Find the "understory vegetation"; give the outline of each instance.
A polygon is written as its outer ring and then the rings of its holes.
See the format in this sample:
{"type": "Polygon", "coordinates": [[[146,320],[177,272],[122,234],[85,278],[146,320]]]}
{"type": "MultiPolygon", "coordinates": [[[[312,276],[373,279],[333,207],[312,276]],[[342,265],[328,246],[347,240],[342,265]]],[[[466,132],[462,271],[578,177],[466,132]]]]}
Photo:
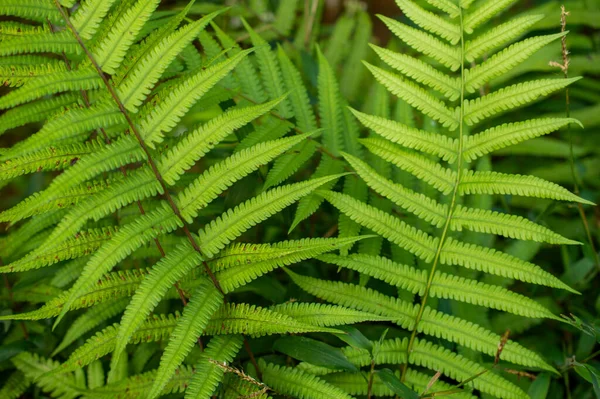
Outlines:
{"type": "Polygon", "coordinates": [[[0,268],[4,283],[0,291],[0,398],[166,398],[205,399],[298,398],[302,399],[405,398],[600,399],[599,249],[600,149],[600,5],[599,1],[455,0],[335,1],[307,0],[4,0],[0,1],[0,268]]]}

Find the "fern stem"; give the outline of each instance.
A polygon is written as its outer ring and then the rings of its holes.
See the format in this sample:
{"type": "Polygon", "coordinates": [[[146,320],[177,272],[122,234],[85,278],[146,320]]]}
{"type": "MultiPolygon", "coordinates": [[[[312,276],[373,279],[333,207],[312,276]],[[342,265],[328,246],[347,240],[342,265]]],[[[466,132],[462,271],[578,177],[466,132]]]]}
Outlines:
{"type": "Polygon", "coordinates": [[[461,51],[460,82],[461,80],[460,97],[460,111],[458,135],[457,166],[457,171],[450,204],[448,208],[448,213],[443,228],[440,239],[428,277],[426,286],[423,294],[407,348],[406,353],[406,362],[402,364],[401,382],[405,381],[409,360],[417,333],[419,324],[422,318],[429,295],[442,250],[446,239],[448,236],[450,224],[457,204],[458,196],[458,191],[462,176],[463,170],[463,155],[462,155],[464,144],[463,132],[464,128],[464,109],[465,87],[465,60],[464,55],[465,49],[463,19],[463,11],[460,7],[460,23],[461,35],[460,39],[461,51]]]}
{"type": "MultiPolygon", "coordinates": [[[[198,253],[202,254],[201,250],[198,244],[191,234],[191,233],[177,206],[169,193],[167,186],[145,142],[120,98],[97,62],[83,41],[81,37],[71,22],[68,16],[60,4],[58,0],[54,0],[54,2],[69,29],[89,60],[103,82],[112,98],[125,118],[131,131],[135,136],[147,158],[147,161],[160,185],[164,193],[164,197],[175,214],[179,218],[183,224],[183,231],[193,247],[198,253]]],[[[217,279],[210,269],[205,261],[203,261],[204,268],[213,283],[220,293],[224,294],[222,289],[217,279]]]]}

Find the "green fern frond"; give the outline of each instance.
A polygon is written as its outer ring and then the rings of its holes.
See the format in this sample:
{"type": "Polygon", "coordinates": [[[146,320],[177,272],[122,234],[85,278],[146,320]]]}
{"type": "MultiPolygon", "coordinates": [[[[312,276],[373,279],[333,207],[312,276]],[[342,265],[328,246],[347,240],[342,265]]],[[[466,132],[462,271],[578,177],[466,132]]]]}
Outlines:
{"type": "Polygon", "coordinates": [[[223,296],[207,278],[196,290],[192,296],[169,339],[167,346],[162,356],[154,383],[148,394],[148,398],[152,399],[160,395],[166,385],[198,339],[207,325],[211,316],[215,313],[217,309],[222,302],[223,296]]]}
{"type": "Polygon", "coordinates": [[[524,61],[537,51],[548,44],[555,40],[565,36],[569,32],[564,32],[557,34],[533,37],[514,44],[491,57],[482,63],[469,69],[465,70],[465,88],[471,94],[493,79],[506,73],[511,70],[524,61]]]}
{"type": "Polygon", "coordinates": [[[53,23],[59,24],[63,21],[62,17],[51,0],[6,0],[3,5],[0,11],[0,15],[11,16],[15,16],[36,21],[46,23],[48,19],[53,23]]]}
{"type": "Polygon", "coordinates": [[[250,107],[235,108],[212,119],[207,123],[199,128],[188,134],[179,142],[166,154],[161,159],[159,166],[165,180],[170,184],[174,184],[182,173],[188,169],[199,159],[226,137],[234,131],[240,128],[253,120],[266,113],[278,104],[282,98],[270,102],[250,107]]]}
{"type": "Polygon", "coordinates": [[[489,118],[505,111],[513,109],[534,101],[553,92],[560,90],[581,79],[580,77],[566,79],[544,79],[520,83],[504,88],[500,89],[485,96],[472,100],[466,100],[464,104],[464,120],[469,125],[474,125],[485,119],[489,118]]]}
{"type": "MultiPolygon", "coordinates": [[[[415,306],[402,300],[381,294],[376,291],[360,286],[339,282],[326,281],[298,275],[288,271],[293,281],[306,291],[320,298],[342,305],[392,318],[394,322],[403,328],[415,329],[414,322],[419,305],[415,306]],[[362,299],[358,302],[356,298],[362,299]]],[[[501,337],[471,322],[425,307],[420,322],[416,327],[417,331],[422,332],[427,335],[445,339],[484,353],[494,356],[497,351],[497,346],[500,341],[501,337]]],[[[506,345],[503,359],[518,364],[550,370],[555,370],[538,355],[516,343],[511,341],[506,345]]]]}
{"type": "Polygon", "coordinates": [[[367,138],[359,140],[370,152],[382,158],[386,161],[408,172],[446,195],[452,192],[456,174],[453,170],[444,167],[419,154],[403,150],[398,146],[388,141],[377,138],[367,138]]]}
{"type": "Polygon", "coordinates": [[[541,119],[534,119],[522,122],[504,124],[490,128],[478,134],[466,137],[464,142],[463,157],[468,163],[480,157],[497,150],[557,131],[561,128],[570,124],[578,124],[582,126],[578,120],[571,118],[545,118],[541,119]]]}
{"type": "Polygon", "coordinates": [[[139,124],[142,136],[145,142],[152,148],[155,142],[160,142],[163,138],[162,136],[163,132],[170,131],[193,104],[229,73],[248,54],[254,50],[252,49],[242,51],[228,60],[195,73],[181,81],[176,86],[169,89],[166,97],[150,111],[150,112],[139,124]]]}
{"type": "Polygon", "coordinates": [[[483,55],[503,46],[503,45],[512,41],[524,33],[536,23],[542,19],[544,15],[525,15],[512,18],[509,21],[497,26],[470,40],[465,43],[465,60],[472,62],[483,55]]]}
{"type": "Polygon", "coordinates": [[[461,38],[461,26],[451,22],[432,13],[425,10],[410,0],[405,0],[397,2],[404,14],[418,26],[447,40],[452,44],[457,44],[461,38]]]}
{"type": "Polygon", "coordinates": [[[371,48],[376,52],[380,59],[391,67],[405,75],[413,79],[417,82],[425,85],[443,94],[451,101],[457,100],[460,96],[460,86],[456,79],[448,76],[432,67],[423,61],[417,59],[404,54],[400,54],[372,44],[371,48]]]}
{"type": "MultiPolygon", "coordinates": [[[[267,93],[271,99],[275,99],[285,95],[285,86],[277,59],[275,53],[270,49],[270,45],[255,32],[246,21],[242,17],[242,22],[245,28],[248,32],[253,45],[256,49],[256,58],[267,93]]],[[[291,108],[287,100],[283,100],[278,107],[279,114],[284,117],[288,117],[292,115],[291,108]]]]}
{"type": "Polygon", "coordinates": [[[383,85],[392,93],[405,101],[426,115],[440,122],[444,127],[448,127],[451,132],[460,126],[454,111],[448,108],[444,103],[428,92],[419,86],[398,76],[365,62],[364,63],[378,81],[383,85]]]}
{"type": "MultiPolygon", "coordinates": [[[[500,286],[495,286],[457,276],[436,272],[430,288],[430,296],[438,298],[445,298],[504,311],[531,318],[557,318],[540,304],[524,296],[510,291],[500,286]]],[[[418,270],[413,267],[397,263],[382,257],[363,254],[355,254],[344,257],[328,254],[316,258],[325,262],[352,269],[384,281],[389,284],[408,291],[414,294],[423,295],[427,281],[427,276],[425,270],[418,270]]]]}
{"type": "Polygon", "coordinates": [[[426,0],[427,3],[448,14],[453,19],[458,16],[460,12],[460,8],[450,0],[426,0]]]}
{"type": "Polygon", "coordinates": [[[67,67],[61,62],[52,60],[48,60],[42,63],[36,63],[32,62],[24,65],[16,65],[12,62],[10,66],[0,65],[0,84],[11,87],[16,87],[21,86],[31,80],[33,80],[39,77],[55,73],[65,71],[67,67]]]}
{"type": "Polygon", "coordinates": [[[32,380],[26,377],[22,371],[17,370],[12,373],[6,380],[0,390],[0,397],[7,399],[19,399],[32,383],[32,380]]]}
{"type": "Polygon", "coordinates": [[[35,257],[26,257],[5,266],[0,267],[0,273],[13,272],[20,272],[48,266],[61,261],[86,256],[92,253],[112,237],[116,231],[114,228],[104,228],[102,229],[93,229],[80,232],[74,237],[55,247],[53,251],[37,253],[35,257]]]}
{"type": "Polygon", "coordinates": [[[310,324],[305,322],[301,322],[287,315],[253,305],[243,304],[224,304],[212,317],[206,328],[205,333],[210,335],[223,334],[242,334],[254,337],[259,337],[267,335],[293,333],[323,332],[340,333],[340,331],[332,328],[310,324]]]}
{"type": "Polygon", "coordinates": [[[145,23],[150,17],[152,13],[158,5],[159,1],[155,0],[148,1],[140,1],[124,12],[103,39],[95,47],[91,52],[97,64],[101,67],[103,71],[109,74],[114,74],[120,64],[123,60],[127,51],[136,38],[145,23]]]}
{"type": "Polygon", "coordinates": [[[277,312],[291,317],[300,322],[322,327],[328,327],[342,325],[354,324],[367,321],[386,321],[390,319],[369,313],[346,308],[339,306],[326,304],[292,302],[273,306],[271,309],[277,312]]]}
{"type": "Polygon", "coordinates": [[[82,39],[88,40],[92,38],[98,29],[103,19],[109,11],[116,0],[88,0],[82,2],[80,7],[74,15],[69,19],[82,39]]]}
{"type": "Polygon", "coordinates": [[[196,372],[189,383],[189,387],[186,391],[185,399],[206,399],[210,398],[223,378],[224,373],[224,369],[213,362],[225,365],[232,361],[241,347],[243,339],[240,335],[229,335],[227,336],[218,336],[211,339],[196,365],[196,372]]]}
{"type": "Polygon", "coordinates": [[[506,174],[498,172],[484,172],[468,171],[464,176],[458,188],[459,194],[492,194],[515,195],[542,198],[547,198],[556,200],[577,202],[590,205],[594,205],[594,203],[579,197],[559,185],[537,177],[513,174],[506,174]]]}
{"type": "Polygon", "coordinates": [[[71,373],[54,376],[50,376],[45,373],[57,367],[58,363],[50,359],[46,359],[38,355],[27,352],[23,352],[15,356],[11,360],[17,369],[24,373],[28,380],[35,380],[37,385],[44,391],[49,393],[56,397],[76,398],[86,392],[85,384],[79,379],[71,373]]]}
{"type": "Polygon", "coordinates": [[[313,111],[303,82],[300,74],[286,54],[282,47],[278,46],[277,54],[282,73],[283,80],[286,88],[289,93],[289,99],[296,121],[298,127],[301,131],[306,132],[314,130],[317,128],[315,116],[313,111]]]}
{"type": "Polygon", "coordinates": [[[79,296],[83,295],[100,277],[111,270],[116,264],[145,243],[158,236],[171,231],[178,227],[181,222],[167,205],[162,206],[148,214],[143,215],[134,222],[120,228],[110,241],[97,250],[83,270],[80,277],[69,292],[69,296],[54,325],[59,322],[79,296]]]}
{"type": "Polygon", "coordinates": [[[316,376],[306,373],[296,368],[275,365],[267,363],[260,359],[259,366],[261,369],[264,383],[279,393],[286,395],[290,395],[302,399],[351,399],[353,398],[338,388],[322,380],[316,376]]]}
{"type": "Polygon", "coordinates": [[[90,68],[86,68],[78,70],[58,72],[51,75],[42,76],[37,79],[32,80],[19,88],[8,93],[0,98],[0,109],[8,109],[27,102],[38,99],[47,95],[70,91],[96,89],[102,86],[102,80],[97,76],[96,71],[90,68]]]}
{"type": "Polygon", "coordinates": [[[0,49],[0,56],[6,56],[19,54],[42,53],[55,53],[59,54],[63,53],[71,55],[80,55],[81,49],[70,33],[65,31],[56,33],[48,32],[37,33],[25,36],[12,37],[2,41],[2,46],[0,49]]]}
{"type": "MultiPolygon", "coordinates": [[[[463,8],[468,8],[468,11],[464,17],[463,22],[463,28],[468,34],[472,33],[475,28],[488,21],[497,14],[512,5],[517,0],[501,0],[497,1],[489,0],[481,1],[473,8],[463,5],[463,8]]],[[[467,0],[469,4],[473,0],[467,0]]]]}
{"type": "Polygon", "coordinates": [[[283,182],[299,170],[299,168],[313,156],[318,146],[316,142],[312,140],[308,140],[292,149],[285,154],[279,157],[274,163],[267,176],[264,187],[265,190],[283,182]]]}
{"type": "Polygon", "coordinates": [[[279,187],[263,193],[229,210],[206,226],[199,234],[202,251],[209,257],[213,256],[228,243],[244,231],[308,194],[324,184],[340,177],[334,175],[279,187]]]}
{"type": "Polygon", "coordinates": [[[113,302],[102,303],[97,306],[93,307],[78,318],[72,323],[59,344],[52,353],[52,357],[63,350],[77,340],[77,339],[93,329],[105,321],[123,312],[127,303],[126,299],[121,299],[113,302]]]}
{"type": "Polygon", "coordinates": [[[62,95],[46,98],[28,103],[5,111],[0,117],[0,135],[11,129],[31,123],[41,121],[60,110],[65,106],[73,104],[80,97],[79,93],[67,93],[62,95]]]}
{"type": "Polygon", "coordinates": [[[385,16],[377,15],[389,29],[401,40],[414,49],[436,60],[453,71],[459,69],[461,63],[460,53],[458,49],[443,42],[433,36],[414,28],[405,25],[385,16]]]}
{"type": "Polygon", "coordinates": [[[173,60],[208,24],[214,17],[221,13],[221,10],[208,15],[199,20],[180,29],[164,39],[159,43],[147,54],[137,62],[134,69],[130,71],[119,86],[117,92],[124,106],[132,112],[136,112],[144,99],[146,98],[161,75],[173,60]]]}
{"type": "Polygon", "coordinates": [[[140,325],[150,314],[162,299],[168,290],[180,279],[195,267],[202,263],[202,257],[186,242],[170,252],[151,268],[149,273],[146,275],[137,289],[126,310],[121,320],[117,338],[116,353],[120,354],[124,350],[130,339],[140,325]]]}
{"type": "Polygon", "coordinates": [[[228,293],[279,267],[290,265],[348,245],[368,236],[361,237],[337,238],[325,239],[321,238],[279,242],[274,244],[236,244],[226,249],[209,263],[224,292],[228,293]]]}

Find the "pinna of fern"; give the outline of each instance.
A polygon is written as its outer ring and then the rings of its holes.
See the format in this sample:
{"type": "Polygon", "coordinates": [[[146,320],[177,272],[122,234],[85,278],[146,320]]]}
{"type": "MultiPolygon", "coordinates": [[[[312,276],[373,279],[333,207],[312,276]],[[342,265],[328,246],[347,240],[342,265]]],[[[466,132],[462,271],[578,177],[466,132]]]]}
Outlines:
{"type": "MultiPolygon", "coordinates": [[[[398,6],[416,28],[380,15],[382,20],[397,38],[413,50],[428,57],[432,62],[371,45],[387,69],[364,62],[379,83],[400,100],[444,128],[444,132],[430,132],[405,123],[351,109],[356,119],[371,132],[370,137],[358,140],[374,156],[400,170],[404,180],[394,179],[353,154],[341,153],[347,162],[374,193],[391,201],[405,218],[400,218],[347,194],[321,190],[316,192],[351,220],[376,233],[406,252],[392,251],[395,262],[368,251],[348,256],[324,255],[319,259],[384,281],[409,293],[395,298],[358,285],[316,279],[289,272],[293,280],[306,291],[329,302],[394,318],[398,325],[409,331],[409,338],[398,347],[398,356],[394,362],[402,365],[400,379],[405,381],[414,365],[443,371],[447,376],[461,381],[476,373],[456,374],[454,368],[444,370],[439,363],[422,360],[416,352],[422,345],[432,351],[441,351],[441,346],[416,337],[421,334],[443,339],[493,357],[501,337],[474,323],[436,310],[434,298],[443,298],[535,318],[559,319],[536,302],[500,286],[485,284],[474,279],[478,272],[574,292],[570,287],[538,266],[497,250],[465,241],[466,233],[482,233],[552,244],[572,245],[577,243],[523,217],[470,206],[472,195],[513,195],[592,204],[556,184],[534,177],[473,169],[472,162],[505,147],[548,134],[564,126],[580,122],[570,118],[541,118],[498,125],[495,118],[564,88],[579,79],[542,79],[515,84],[487,93],[478,91],[489,82],[514,68],[544,46],[562,37],[565,33],[534,37],[516,42],[523,29],[508,29],[511,23],[489,30],[484,24],[515,2],[509,1],[428,2],[435,14],[410,0],[397,0],[398,6]],[[414,191],[409,182],[416,180],[432,189],[430,195],[414,191]],[[412,256],[419,260],[418,268],[406,263],[412,256]]],[[[529,368],[554,370],[541,356],[509,340],[502,355],[502,360],[529,368]]],[[[527,397],[524,391],[503,377],[494,375],[493,381],[486,378],[475,380],[476,390],[504,398],[527,397]]]]}
{"type": "MultiPolygon", "coordinates": [[[[151,33],[145,27],[156,14],[157,0],[113,1],[87,0],[70,17],[62,2],[46,1],[48,7],[28,12],[29,3],[2,5],[2,12],[12,16],[51,20],[53,29],[35,31],[35,40],[23,39],[27,32],[4,41],[3,56],[20,58],[43,65],[46,52],[59,55],[63,64],[48,56],[48,66],[31,69],[28,80],[11,79],[16,87],[0,100],[11,128],[34,122],[44,122],[40,130],[2,153],[2,181],[9,181],[44,171],[59,171],[48,186],[0,214],[1,220],[10,223],[14,232],[1,273],[41,274],[50,267],[65,272],[64,290],[36,311],[2,317],[33,320],[55,317],[55,327],[74,310],[92,307],[75,322],[55,352],[59,352],[115,316],[121,320],[72,354],[78,369],[85,364],[97,368],[95,360],[113,352],[107,382],[116,383],[126,376],[128,344],[164,339],[167,344],[148,394],[155,398],[170,387],[177,371],[201,335],[223,335],[227,339],[213,338],[209,344],[224,361],[231,361],[240,349],[241,335],[250,336],[335,330],[327,326],[301,322],[281,312],[243,304],[223,304],[225,295],[270,271],[352,244],[362,237],[301,240],[254,247],[252,256],[227,245],[247,230],[342,175],[323,174],[309,181],[277,186],[290,172],[272,182],[268,189],[227,210],[219,197],[231,186],[291,148],[310,141],[312,124],[306,123],[306,133],[285,137],[290,123],[283,120],[272,134],[273,118],[266,114],[275,109],[286,118],[303,111],[304,121],[311,121],[305,104],[294,109],[275,77],[260,103],[240,103],[182,134],[176,130],[191,109],[208,109],[230,99],[239,86],[238,72],[249,72],[247,56],[255,49],[234,49],[229,53],[201,55],[191,44],[197,38],[206,43],[205,29],[221,10],[194,21],[186,17],[194,1],[151,33]],[[243,127],[252,124],[259,139],[248,140],[228,156],[214,156],[211,151],[243,127]],[[181,315],[152,316],[158,304],[176,296],[186,305],[181,315]],[[131,259],[159,258],[150,269],[136,271],[128,270],[131,259]],[[36,245],[23,253],[11,245],[36,235],[36,245]],[[198,174],[185,174],[196,165],[211,165],[198,174]],[[153,256],[144,256],[146,246],[156,247],[153,256]],[[206,218],[205,209],[216,205],[217,211],[206,218]],[[184,64],[177,58],[185,50],[184,64]],[[84,353],[89,362],[76,358],[84,353]],[[201,58],[201,66],[191,62],[201,58]]],[[[27,370],[28,380],[39,379],[42,389],[71,397],[83,395],[87,389],[68,373],[72,360],[55,369],[54,364],[24,355],[12,362],[18,367],[35,362],[38,372],[27,370]],[[58,388],[52,381],[67,381],[58,388]]],[[[203,357],[197,365],[215,378],[199,373],[191,377],[186,397],[212,396],[223,373],[203,357]]],[[[382,316],[341,308],[326,308],[340,321],[382,320],[382,316]]],[[[274,73],[277,60],[257,47],[265,73],[274,73]]],[[[280,56],[293,80],[299,77],[281,51],[280,56]]],[[[312,309],[299,310],[298,317],[312,309]]]]}

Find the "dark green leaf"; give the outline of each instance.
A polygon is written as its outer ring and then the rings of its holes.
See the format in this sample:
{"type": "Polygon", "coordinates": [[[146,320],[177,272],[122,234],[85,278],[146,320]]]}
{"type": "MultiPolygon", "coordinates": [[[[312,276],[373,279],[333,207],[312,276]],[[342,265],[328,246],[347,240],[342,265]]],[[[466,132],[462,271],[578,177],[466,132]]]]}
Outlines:
{"type": "Polygon", "coordinates": [[[387,387],[393,391],[398,396],[403,399],[419,399],[419,395],[413,391],[400,381],[398,377],[389,369],[377,370],[377,374],[387,387]]]}
{"type": "Polygon", "coordinates": [[[359,371],[352,363],[350,363],[340,349],[331,346],[316,340],[304,337],[290,336],[286,336],[277,340],[274,345],[274,349],[291,357],[316,365],[332,369],[350,371],[359,371]]]}

